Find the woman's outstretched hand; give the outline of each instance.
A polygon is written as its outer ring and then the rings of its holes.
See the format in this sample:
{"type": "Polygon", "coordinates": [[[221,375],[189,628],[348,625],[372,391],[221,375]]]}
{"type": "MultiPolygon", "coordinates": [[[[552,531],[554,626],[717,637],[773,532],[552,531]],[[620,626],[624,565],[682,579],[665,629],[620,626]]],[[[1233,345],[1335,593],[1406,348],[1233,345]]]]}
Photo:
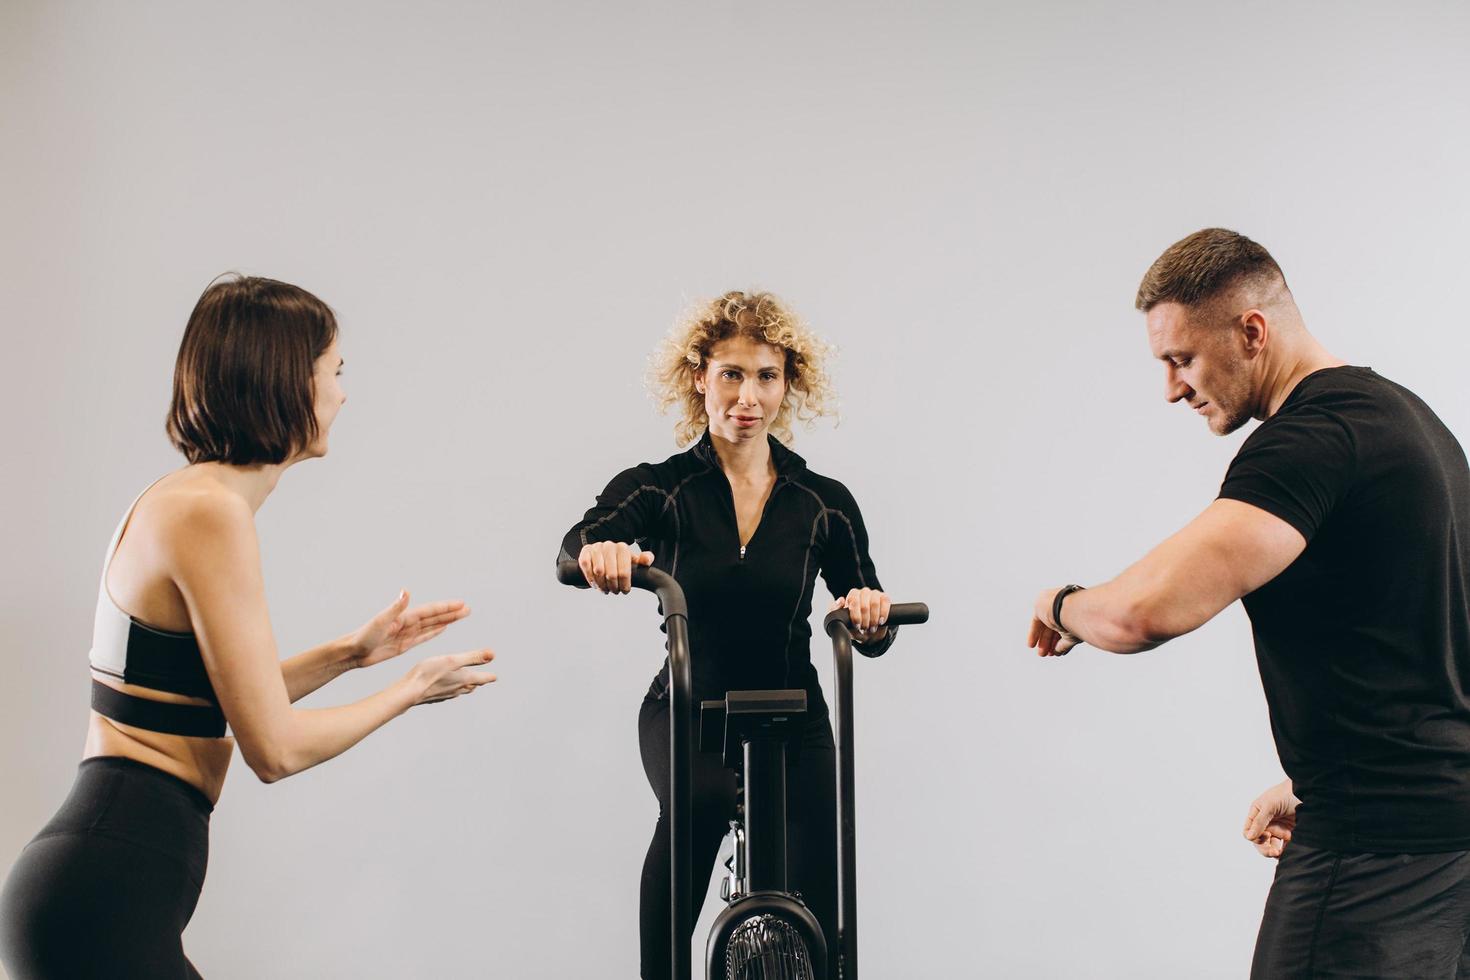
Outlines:
{"type": "Polygon", "coordinates": [[[605,594],[616,592],[626,594],[632,590],[632,567],[653,565],[654,553],[646,551],[633,552],[633,544],[609,541],[587,544],[581,550],[578,557],[578,563],[589,585],[605,594]]]}
{"type": "Polygon", "coordinates": [[[886,620],[891,606],[890,596],[883,592],[866,588],[852,590],[845,596],[835,599],[829,608],[829,612],[842,608],[848,609],[850,626],[854,639],[861,643],[871,643],[885,639],[887,632],[886,620]]]}
{"type": "Polygon", "coordinates": [[[494,653],[489,648],[461,653],[442,655],[425,659],[419,663],[409,672],[408,678],[421,689],[415,704],[424,704],[444,701],[473,692],[479,687],[497,680],[494,674],[473,668],[486,664],[494,659],[494,653]]]}
{"type": "Polygon", "coordinates": [[[429,603],[408,609],[409,593],[404,589],[394,602],[351,635],[351,641],[356,652],[352,658],[353,667],[368,667],[393,658],[437,636],[453,623],[469,615],[470,609],[460,600],[429,603]]]}

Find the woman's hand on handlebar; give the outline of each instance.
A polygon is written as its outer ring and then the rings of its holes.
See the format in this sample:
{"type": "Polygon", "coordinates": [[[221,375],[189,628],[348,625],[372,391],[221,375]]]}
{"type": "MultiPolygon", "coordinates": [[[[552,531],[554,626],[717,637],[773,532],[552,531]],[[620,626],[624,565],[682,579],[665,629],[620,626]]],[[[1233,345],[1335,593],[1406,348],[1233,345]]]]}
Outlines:
{"type": "Polygon", "coordinates": [[[578,563],[589,585],[605,594],[630,592],[632,587],[632,570],[634,566],[651,566],[654,559],[653,552],[641,551],[635,554],[633,550],[634,546],[628,543],[608,541],[588,544],[583,547],[578,557],[578,563]]]}
{"type": "Polygon", "coordinates": [[[828,612],[845,607],[849,613],[850,628],[854,639],[860,643],[871,643],[883,640],[887,633],[886,623],[891,604],[889,596],[881,591],[865,588],[851,590],[846,596],[835,599],[828,612]]]}
{"type": "Polygon", "coordinates": [[[425,659],[416,665],[406,677],[420,689],[415,704],[425,704],[448,700],[472,692],[481,686],[496,681],[496,675],[473,668],[493,661],[494,654],[489,648],[461,653],[442,655],[425,659]]]}

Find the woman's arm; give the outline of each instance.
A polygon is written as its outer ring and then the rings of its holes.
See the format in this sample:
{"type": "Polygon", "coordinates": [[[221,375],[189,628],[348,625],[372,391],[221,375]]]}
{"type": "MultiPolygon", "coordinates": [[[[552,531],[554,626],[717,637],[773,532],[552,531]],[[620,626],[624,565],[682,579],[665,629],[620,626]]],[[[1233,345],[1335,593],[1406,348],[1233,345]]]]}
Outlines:
{"type": "Polygon", "coordinates": [[[653,466],[643,465],[620,472],[598,496],[594,505],[564,536],[557,561],[578,560],[590,585],[605,592],[628,592],[631,585],[631,568],[634,564],[649,565],[653,560],[652,548],[634,557],[629,544],[654,545],[664,515],[674,504],[672,496],[661,486],[653,466]]]}
{"type": "Polygon", "coordinates": [[[835,600],[831,608],[847,607],[855,625],[854,644],[867,656],[879,656],[890,648],[897,636],[898,628],[888,628],[884,622],[891,601],[880,584],[868,547],[868,536],[856,501],[842,484],[833,481],[833,499],[825,511],[828,525],[821,565],[822,576],[835,600]]]}
{"type": "MultiPolygon", "coordinates": [[[[347,706],[313,710],[293,709],[285,671],[278,660],[266,603],[253,517],[246,502],[227,494],[201,494],[170,516],[164,530],[165,552],[171,575],[184,598],[219,702],[248,764],[262,781],[273,782],[336,756],[413,705],[458,696],[494,679],[493,675],[467,669],[493,658],[487,650],[429,658],[379,693],[347,706]]],[[[314,660],[329,660],[317,651],[314,660]]]]}
{"type": "Polygon", "coordinates": [[[287,689],[289,702],[294,703],[355,667],[356,648],[351,642],[350,636],[344,636],[320,645],[281,662],[281,673],[287,689]]]}

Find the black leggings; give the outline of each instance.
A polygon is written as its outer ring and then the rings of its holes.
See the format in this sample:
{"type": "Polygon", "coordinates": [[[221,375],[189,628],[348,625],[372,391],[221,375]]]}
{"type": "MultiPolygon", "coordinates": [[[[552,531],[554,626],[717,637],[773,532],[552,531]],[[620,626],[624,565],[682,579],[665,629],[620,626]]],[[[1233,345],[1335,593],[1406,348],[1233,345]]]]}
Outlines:
{"type": "MultiPolygon", "coordinates": [[[[827,716],[809,721],[803,732],[799,762],[787,761],[789,886],[800,893],[826,935],[834,978],[836,958],[832,953],[836,935],[836,831],[835,744],[827,716]]],[[[671,889],[669,800],[670,796],[669,701],[649,698],[642,703],[638,722],[640,750],[645,773],[660,805],[659,819],[643,865],[640,894],[641,975],[646,980],[661,980],[671,975],[670,952],[671,889]]],[[[717,754],[693,753],[692,878],[693,914],[697,916],[721,842],[736,811],[736,779],[717,754]]],[[[691,936],[695,922],[688,923],[691,936]]]]}
{"type": "Polygon", "coordinates": [[[55,816],[21,852],[0,893],[0,957],[12,980],[52,980],[56,978],[195,980],[200,976],[184,955],[180,936],[195,908],[205,875],[211,802],[193,786],[146,764],[114,756],[84,759],[69,795],[55,816]]]}

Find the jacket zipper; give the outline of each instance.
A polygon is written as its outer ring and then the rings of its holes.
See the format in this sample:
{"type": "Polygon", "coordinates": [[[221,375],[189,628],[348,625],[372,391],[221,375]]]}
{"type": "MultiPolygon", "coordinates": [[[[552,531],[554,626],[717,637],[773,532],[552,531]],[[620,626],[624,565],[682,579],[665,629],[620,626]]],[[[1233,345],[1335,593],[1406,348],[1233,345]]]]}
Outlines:
{"type": "MultiPolygon", "coordinates": [[[[770,492],[762,509],[760,521],[757,526],[757,530],[764,521],[776,493],[780,488],[783,478],[778,474],[770,492]]],[[[718,473],[723,482],[732,518],[736,518],[733,494],[728,482],[723,473],[716,468],[714,472],[718,473]]],[[[739,545],[738,560],[742,562],[745,560],[748,543],[739,545]]],[[[735,521],[738,542],[739,527],[738,517],[735,521]]]]}

